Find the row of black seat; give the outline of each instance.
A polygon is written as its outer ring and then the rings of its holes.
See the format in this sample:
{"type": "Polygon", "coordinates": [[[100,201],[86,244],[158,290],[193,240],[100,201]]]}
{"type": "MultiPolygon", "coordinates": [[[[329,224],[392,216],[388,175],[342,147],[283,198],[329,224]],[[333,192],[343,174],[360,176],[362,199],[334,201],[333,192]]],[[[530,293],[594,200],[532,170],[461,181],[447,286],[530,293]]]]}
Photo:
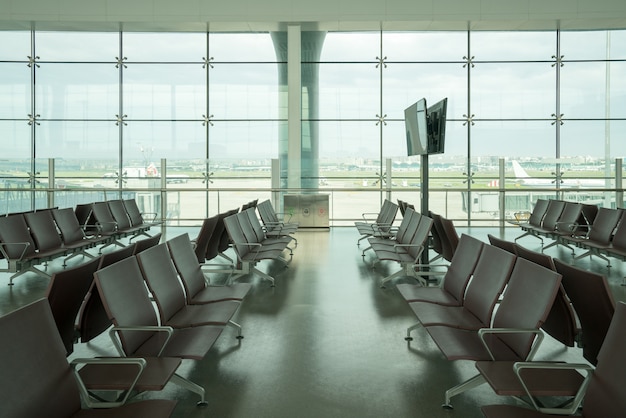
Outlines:
{"type": "Polygon", "coordinates": [[[148,235],[147,231],[156,224],[145,221],[134,199],[126,199],[80,205],[75,208],[54,208],[21,213],[16,213],[0,217],[0,254],[6,264],[0,271],[12,273],[8,283],[13,285],[13,278],[30,271],[49,278],[49,273],[45,271],[47,263],[57,258],[63,257],[63,267],[69,259],[79,255],[94,257],[87,250],[100,246],[99,252],[105,247],[112,244],[123,245],[118,239],[125,237],[132,239],[140,235],[148,235]]]}
{"type": "Polygon", "coordinates": [[[254,272],[274,284],[275,280],[272,276],[256,268],[255,265],[262,260],[269,260],[280,261],[286,265],[288,261],[282,256],[285,250],[289,252],[289,256],[293,257],[293,248],[289,246],[292,242],[297,247],[297,240],[294,235],[298,228],[298,224],[286,222],[279,218],[269,200],[261,202],[254,200],[245,204],[241,207],[226,211],[205,219],[195,240],[195,251],[198,261],[204,265],[205,271],[216,273],[229,273],[229,283],[237,278],[254,272]],[[237,259],[233,261],[225,252],[229,247],[233,250],[237,259]],[[226,261],[221,263],[214,262],[218,256],[226,261]]]}
{"type": "Polygon", "coordinates": [[[381,284],[382,288],[388,281],[401,276],[410,276],[425,284],[432,282],[434,277],[442,274],[432,262],[441,259],[450,262],[459,242],[459,236],[452,221],[439,214],[429,211],[428,216],[415,212],[415,206],[398,198],[397,205],[388,200],[384,201],[382,206],[376,217],[368,220],[368,216],[373,214],[363,213],[363,221],[354,222],[360,235],[357,245],[364,239],[368,239],[370,245],[362,251],[363,258],[368,250],[372,249],[375,254],[374,266],[380,261],[392,261],[401,265],[401,269],[383,279],[381,284]],[[430,249],[436,254],[424,264],[421,254],[430,249]],[[401,213],[402,221],[398,226],[394,226],[398,209],[401,213]]]}
{"type": "Polygon", "coordinates": [[[562,245],[570,249],[575,260],[588,256],[596,256],[606,261],[609,268],[611,266],[609,257],[626,260],[626,222],[622,222],[624,213],[623,209],[601,208],[590,205],[564,201],[539,199],[536,204],[527,222],[519,225],[525,232],[514,240],[516,241],[525,236],[534,236],[542,240],[541,235],[555,240],[543,249],[558,245],[562,245]],[[576,255],[575,247],[584,249],[584,253],[576,255]]]}

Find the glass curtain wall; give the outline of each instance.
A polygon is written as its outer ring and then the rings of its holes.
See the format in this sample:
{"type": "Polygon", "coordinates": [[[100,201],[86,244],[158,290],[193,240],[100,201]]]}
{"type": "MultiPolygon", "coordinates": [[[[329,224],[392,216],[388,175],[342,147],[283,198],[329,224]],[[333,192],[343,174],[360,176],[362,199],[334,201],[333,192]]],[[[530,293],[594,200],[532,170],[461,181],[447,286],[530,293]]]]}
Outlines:
{"type": "MultiPolygon", "coordinates": [[[[302,72],[317,71],[317,113],[303,112],[303,126],[317,131],[319,154],[319,188],[331,195],[331,225],[349,225],[364,212],[376,212],[383,198],[401,199],[420,207],[420,157],[406,157],[403,110],[423,97],[430,105],[447,96],[448,100],[445,153],[429,156],[430,208],[461,224],[491,225],[512,218],[514,211],[530,209],[533,201],[542,196],[572,198],[615,207],[615,159],[626,155],[626,79],[626,31],[530,32],[326,32],[319,57],[303,56],[302,72]],[[527,173],[514,172],[514,160],[527,173]]],[[[174,225],[196,224],[204,217],[271,195],[271,160],[279,158],[279,136],[288,129],[279,75],[286,63],[278,58],[270,33],[172,33],[0,31],[0,128],[3,151],[0,160],[0,213],[4,213],[129,196],[138,197],[144,210],[157,213],[174,225]]]]}

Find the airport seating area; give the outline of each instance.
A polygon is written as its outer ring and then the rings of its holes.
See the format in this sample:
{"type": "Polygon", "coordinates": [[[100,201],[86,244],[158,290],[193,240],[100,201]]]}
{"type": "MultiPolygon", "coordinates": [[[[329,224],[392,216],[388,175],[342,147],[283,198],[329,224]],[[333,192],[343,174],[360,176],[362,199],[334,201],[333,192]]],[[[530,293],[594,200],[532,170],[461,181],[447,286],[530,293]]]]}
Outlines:
{"type": "MultiPolygon", "coordinates": [[[[2,232],[20,227],[23,240],[30,233],[36,253],[50,250],[40,245],[47,234],[58,237],[59,255],[67,255],[60,230],[70,218],[74,226],[80,226],[84,246],[75,245],[75,250],[85,254],[88,261],[69,265],[64,262],[61,270],[44,276],[50,278],[45,297],[0,318],[0,328],[12,344],[5,344],[3,349],[26,353],[18,362],[4,368],[33,376],[55,371],[40,384],[34,380],[27,383],[35,399],[47,401],[55,396],[55,387],[47,384],[51,379],[74,380],[65,383],[67,395],[47,406],[33,407],[31,402],[12,403],[8,417],[42,415],[52,405],[60,413],[53,416],[73,416],[74,411],[86,417],[92,409],[95,416],[170,416],[175,401],[135,400],[138,394],[160,391],[170,382],[199,396],[199,407],[207,404],[205,388],[176,372],[183,359],[201,360],[207,355],[226,327],[234,328],[238,340],[243,339],[242,327],[233,320],[252,287],[251,283],[231,283],[234,274],[244,275],[236,266],[242,263],[255,263],[260,259],[273,259],[287,249],[292,256],[293,230],[267,238],[255,211],[256,200],[211,219],[211,230],[192,242],[187,232],[161,243],[162,232],[150,236],[145,232],[155,224],[138,221],[132,226],[129,212],[127,224],[118,230],[120,212],[108,219],[108,213],[115,213],[114,202],[94,202],[90,212],[68,209],[56,209],[3,216],[2,232]],[[108,332],[118,355],[69,360],[78,341],[92,344],[108,332]],[[216,271],[210,261],[228,248],[220,248],[223,234],[227,234],[226,242],[240,258],[221,272],[227,273],[227,284],[211,284],[207,273],[216,271]],[[50,365],[44,368],[33,360],[40,347],[31,338],[12,338],[20,325],[26,326],[37,321],[36,333],[43,346],[51,346],[50,365]],[[102,251],[114,241],[120,248],[102,251]],[[95,235],[86,234],[91,225],[98,229],[95,235]],[[147,234],[148,238],[130,241],[139,235],[147,234]],[[244,255],[237,247],[253,249],[244,255]],[[239,235],[227,235],[236,227],[239,235]],[[82,211],[82,226],[76,215],[82,211]],[[61,352],[69,359],[58,359],[61,352]],[[129,236],[127,244],[119,240],[129,236]],[[80,410],[81,401],[88,409],[80,410]],[[200,253],[196,245],[202,242],[200,253]]],[[[14,235],[3,233],[5,248],[12,248],[14,235]]],[[[12,386],[7,379],[12,379],[15,373],[3,374],[2,387],[12,386]]],[[[5,256],[13,255],[3,250],[5,256]]]]}
{"type": "MultiPolygon", "coordinates": [[[[218,395],[207,389],[201,377],[183,370],[190,362],[216,368],[216,347],[224,347],[224,334],[238,343],[225,351],[241,349],[244,336],[240,312],[248,306],[260,307],[260,289],[275,289],[279,275],[292,262],[298,228],[276,229],[276,220],[264,225],[255,200],[204,220],[194,239],[184,232],[165,240],[161,232],[134,240],[148,231],[138,227],[126,235],[87,235],[88,222],[82,222],[85,262],[63,263],[63,268],[52,273],[44,297],[0,318],[0,327],[17,328],[13,321],[39,321],[39,335],[55,348],[57,373],[73,375],[70,387],[72,411],[58,416],[73,416],[77,397],[81,397],[85,416],[94,409],[116,416],[170,416],[177,405],[166,388],[173,385],[193,396],[198,406],[212,405],[218,395]],[[105,339],[117,352],[77,358],[76,346],[101,347],[105,339]],[[238,279],[255,276],[270,282],[270,287],[238,279]],[[163,415],[149,415],[157,405],[163,415]]],[[[396,207],[402,219],[395,220],[383,234],[374,233],[366,237],[370,247],[362,250],[361,279],[371,277],[375,292],[404,304],[418,322],[406,329],[407,347],[424,355],[430,344],[446,361],[455,364],[462,360],[475,366],[470,376],[457,376],[445,386],[436,381],[430,382],[432,392],[442,391],[443,408],[452,409],[452,399],[483,385],[504,400],[502,405],[481,408],[490,417],[524,403],[523,412],[570,414],[583,407],[586,416],[595,416],[595,410],[584,402],[587,391],[598,385],[597,368],[606,375],[607,361],[621,364],[612,353],[622,346],[623,336],[616,336],[612,322],[624,305],[614,301],[606,276],[529,248],[490,233],[485,241],[456,229],[452,221],[436,213],[422,214],[400,201],[396,207]],[[553,350],[575,350],[584,362],[570,362],[571,355],[548,362],[535,359],[548,338],[553,350]],[[381,280],[378,271],[390,271],[381,280]]],[[[572,256],[574,262],[593,254],[583,244],[611,228],[610,246],[621,227],[621,210],[599,209],[594,219],[583,219],[582,208],[571,208],[568,216],[567,235],[524,226],[525,235],[549,237],[560,243],[586,249],[582,256],[572,256]]],[[[76,211],[67,208],[19,214],[34,244],[41,242],[45,213],[58,231],[56,212],[68,215],[80,226],[76,211]]],[[[35,409],[24,403],[15,403],[10,416],[24,416],[35,409]]],[[[53,396],[50,386],[29,385],[43,400],[53,396]]],[[[325,258],[319,247],[305,248],[306,258],[325,258]]],[[[32,343],[28,340],[10,337],[4,349],[32,343]]],[[[38,362],[12,366],[32,370],[38,362]]],[[[265,306],[261,310],[265,316],[279,306],[265,306]]],[[[11,385],[11,377],[5,373],[1,387],[11,385]]],[[[303,325],[320,314],[308,318],[297,316],[303,325]]],[[[612,386],[621,381],[616,376],[608,376],[612,386]]],[[[548,223],[559,224],[559,216],[551,216],[548,223]]],[[[286,293],[294,286],[282,279],[286,293]]],[[[298,272],[290,271],[287,276],[296,280],[298,272]]],[[[23,352],[33,355],[34,347],[26,347],[23,352]]],[[[309,238],[327,235],[312,231],[309,238]]]]}
{"type": "MultiPolygon", "coordinates": [[[[593,255],[606,259],[616,237],[620,241],[622,210],[601,208],[592,211],[577,202],[549,201],[538,202],[535,211],[527,215],[528,223],[520,226],[525,233],[511,241],[488,234],[488,244],[464,234],[458,235],[453,227],[447,237],[443,230],[440,215],[429,213],[439,227],[431,229],[431,248],[436,254],[432,261],[443,258],[444,241],[449,245],[451,235],[454,246],[438,286],[429,286],[419,279],[417,283],[399,283],[396,287],[419,321],[407,329],[405,339],[412,342],[411,332],[423,327],[447,360],[475,360],[478,373],[464,382],[445,391],[443,407],[452,409],[451,398],[487,382],[497,395],[514,396],[541,413],[573,414],[581,407],[587,385],[590,381],[615,311],[615,304],[605,276],[572,265],[543,253],[526,248],[516,242],[520,237],[533,236],[541,240],[543,250],[559,244],[571,249],[573,261],[593,255]],[[578,347],[588,364],[549,363],[532,361],[546,334],[565,347],[578,347]],[[570,244],[585,249],[584,253],[576,255],[570,244]],[[542,236],[554,239],[553,243],[544,246],[542,236]]],[[[408,229],[414,211],[404,211],[402,223],[396,230],[401,244],[407,233],[415,233],[416,228],[408,229]]],[[[519,416],[515,415],[498,415],[499,411],[508,411],[509,407],[484,407],[488,416],[519,416]]],[[[394,246],[395,235],[382,238],[368,238],[377,245],[386,240],[394,246]]],[[[410,277],[421,272],[414,270],[393,275],[410,277]]]]}

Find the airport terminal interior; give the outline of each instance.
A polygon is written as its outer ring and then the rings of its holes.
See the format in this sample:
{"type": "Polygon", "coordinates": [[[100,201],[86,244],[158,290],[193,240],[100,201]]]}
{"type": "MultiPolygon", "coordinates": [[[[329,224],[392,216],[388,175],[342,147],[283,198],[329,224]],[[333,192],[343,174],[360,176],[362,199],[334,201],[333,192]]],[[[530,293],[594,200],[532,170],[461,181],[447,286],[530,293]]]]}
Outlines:
{"type": "MultiPolygon", "coordinates": [[[[446,409],[446,391],[477,375],[475,360],[445,358],[447,340],[428,327],[417,327],[405,338],[419,316],[402,292],[409,288],[443,286],[442,276],[425,273],[451,264],[450,257],[441,257],[434,219],[444,219],[458,237],[470,236],[488,245],[492,236],[600,277],[607,284],[608,309],[626,302],[626,246],[609,256],[605,247],[588,250],[603,214],[615,220],[604,245],[621,236],[626,146],[626,5],[622,0],[534,2],[368,0],[240,2],[177,1],[171,4],[150,0],[89,2],[0,0],[0,145],[0,243],[0,320],[47,296],[53,275],[84,266],[91,260],[156,236],[165,255],[170,241],[183,235],[196,246],[207,220],[230,211],[230,222],[257,224],[276,241],[264,248],[264,261],[240,260],[258,230],[224,229],[223,254],[206,260],[242,273],[208,272],[205,280],[223,289],[246,289],[227,321],[190,327],[222,331],[199,359],[183,358],[174,378],[161,389],[134,393],[128,404],[164,399],[176,401],[171,417],[483,417],[482,406],[497,404],[533,409],[527,399],[499,394],[487,383],[452,396],[446,409]],[[99,231],[91,245],[47,256],[35,221],[44,212],[63,246],[62,214],[76,215],[77,225],[99,231]],[[555,218],[550,231],[522,236],[533,213],[546,202],[567,202],[579,210],[573,219],[555,218]],[[133,232],[121,233],[120,219],[98,220],[97,202],[115,214],[112,203],[121,203],[133,232]],[[371,225],[387,203],[408,203],[415,211],[399,207],[393,220],[371,225]],[[279,214],[278,224],[264,220],[260,202],[279,214]],[[294,233],[270,232],[283,221],[299,224],[294,233]],[[393,247],[403,226],[409,244],[393,247]],[[378,239],[394,248],[365,250],[378,239]],[[205,390],[206,405],[198,405],[198,386],[205,390]],[[410,242],[420,234],[418,226],[426,224],[421,244],[410,242]],[[12,235],[18,219],[27,235],[12,235]],[[572,234],[580,238],[579,246],[565,246],[572,234]],[[239,208],[253,202],[251,219],[239,208]],[[15,252],[15,242],[26,242],[24,253],[15,252]],[[355,226],[362,221],[371,232],[364,233],[355,226]],[[21,262],[32,249],[33,260],[21,262]]],[[[533,360],[596,365],[584,355],[580,337],[568,346],[546,331],[533,360]]],[[[119,353],[108,332],[100,332],[90,342],[74,341],[66,360],[115,356],[119,353]]],[[[0,417],[6,404],[19,418],[22,403],[0,390],[0,417]]],[[[142,296],[157,313],[161,302],[141,284],[142,296]]],[[[4,373],[0,387],[20,385],[24,380],[4,373]]],[[[509,255],[501,254],[486,265],[500,266],[509,255]]],[[[183,275],[169,256],[158,260],[183,275]]],[[[600,305],[599,298],[589,297],[588,305],[600,305]]],[[[24,382],[24,393],[38,385],[24,382]]]]}

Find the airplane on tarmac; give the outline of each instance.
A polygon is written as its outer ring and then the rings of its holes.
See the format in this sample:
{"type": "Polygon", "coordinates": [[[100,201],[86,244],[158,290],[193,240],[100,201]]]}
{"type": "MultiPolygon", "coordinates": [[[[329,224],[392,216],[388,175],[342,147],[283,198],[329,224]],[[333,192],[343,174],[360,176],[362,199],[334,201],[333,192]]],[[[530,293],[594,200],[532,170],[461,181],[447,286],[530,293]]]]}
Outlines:
{"type": "MultiPolygon", "coordinates": [[[[536,187],[555,187],[555,181],[548,179],[544,179],[532,178],[521,166],[518,161],[512,160],[513,169],[516,177],[516,181],[523,186],[536,187]]],[[[606,187],[605,179],[573,179],[561,178],[561,188],[599,188],[606,187]]]]}
{"type": "MultiPolygon", "coordinates": [[[[550,179],[536,178],[531,177],[516,160],[512,160],[513,169],[515,176],[515,183],[521,186],[539,188],[543,187],[548,188],[555,188],[555,181],[550,179]]],[[[605,179],[574,179],[562,178],[560,186],[562,188],[602,188],[606,187],[605,179]]],[[[494,180],[488,183],[488,187],[498,187],[498,180],[494,180]]]]}

